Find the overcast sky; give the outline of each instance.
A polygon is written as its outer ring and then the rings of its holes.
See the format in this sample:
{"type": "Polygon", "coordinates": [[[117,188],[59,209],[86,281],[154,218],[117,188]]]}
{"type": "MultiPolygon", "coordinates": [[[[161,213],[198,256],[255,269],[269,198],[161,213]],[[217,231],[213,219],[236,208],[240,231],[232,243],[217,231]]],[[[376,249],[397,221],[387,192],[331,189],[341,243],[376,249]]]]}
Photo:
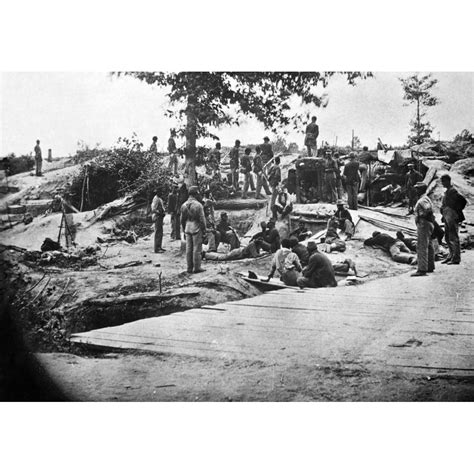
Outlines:
{"type": "MultiPolygon", "coordinates": [[[[0,156],[12,152],[19,154],[32,152],[37,137],[41,140],[44,155],[49,147],[53,150],[53,156],[65,156],[75,153],[79,139],[92,146],[99,142],[102,146],[110,146],[121,136],[130,136],[134,131],[147,146],[151,141],[151,137],[157,134],[160,147],[164,147],[173,121],[163,116],[167,104],[164,92],[131,78],[110,78],[107,73],[9,72],[0,75],[0,156]]],[[[337,135],[338,144],[350,144],[352,128],[364,144],[374,148],[378,136],[386,143],[397,145],[405,143],[414,107],[404,107],[402,90],[398,77],[406,77],[409,73],[394,73],[382,72],[352,88],[341,78],[333,79],[326,91],[330,97],[326,109],[315,109],[309,112],[317,114],[320,127],[320,138],[334,144],[337,135]]],[[[473,130],[473,73],[434,73],[439,82],[434,91],[442,103],[429,111],[429,119],[435,128],[434,138],[451,139],[464,128],[473,130]]],[[[274,138],[256,120],[248,119],[240,127],[224,128],[218,132],[223,145],[231,145],[237,137],[244,143],[260,143],[265,133],[274,138]]],[[[301,148],[304,134],[292,132],[286,137],[288,141],[296,141],[301,148]]]]}

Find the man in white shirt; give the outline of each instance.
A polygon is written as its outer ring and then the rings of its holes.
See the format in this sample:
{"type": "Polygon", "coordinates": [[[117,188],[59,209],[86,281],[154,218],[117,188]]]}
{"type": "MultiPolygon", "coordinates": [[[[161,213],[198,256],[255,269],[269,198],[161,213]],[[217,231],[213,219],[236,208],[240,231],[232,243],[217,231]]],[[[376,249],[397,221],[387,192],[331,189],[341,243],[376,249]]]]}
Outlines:
{"type": "Polygon", "coordinates": [[[297,286],[296,282],[302,269],[298,256],[290,248],[290,239],[283,239],[281,243],[282,248],[276,251],[272,261],[272,267],[269,275],[266,281],[269,281],[273,276],[276,270],[279,272],[281,281],[285,284],[291,286],[297,286]]]}

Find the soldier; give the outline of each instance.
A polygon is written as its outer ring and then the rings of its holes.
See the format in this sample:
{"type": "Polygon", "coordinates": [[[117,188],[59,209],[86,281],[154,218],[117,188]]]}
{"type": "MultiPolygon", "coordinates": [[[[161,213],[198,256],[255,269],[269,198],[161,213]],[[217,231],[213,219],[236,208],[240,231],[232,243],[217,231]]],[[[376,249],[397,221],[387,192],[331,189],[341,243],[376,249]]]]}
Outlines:
{"type": "Polygon", "coordinates": [[[168,140],[168,151],[170,155],[169,162],[169,168],[176,176],[177,172],[178,164],[177,153],[177,149],[175,139],[176,133],[174,129],[170,129],[170,137],[168,140]]]}
{"type": "Polygon", "coordinates": [[[206,271],[201,268],[202,252],[202,247],[203,239],[206,234],[206,224],[203,206],[198,200],[199,190],[197,186],[191,186],[189,190],[189,199],[181,206],[181,222],[182,228],[186,236],[186,251],[187,273],[198,273],[206,271]]]}
{"type": "Polygon", "coordinates": [[[37,176],[42,176],[42,152],[40,146],[40,140],[36,140],[36,145],[34,149],[35,155],[36,175],[37,176]]]}
{"type": "Polygon", "coordinates": [[[238,191],[239,171],[239,165],[240,163],[239,158],[240,140],[235,140],[235,146],[231,149],[230,154],[230,161],[231,179],[231,183],[234,189],[234,191],[238,191]]]}
{"type": "Polygon", "coordinates": [[[317,156],[317,139],[319,135],[319,127],[316,123],[317,117],[313,116],[311,123],[307,125],[305,133],[305,145],[307,149],[308,156],[313,156],[313,149],[314,151],[314,156],[317,156]]]}
{"type": "Polygon", "coordinates": [[[162,247],[163,231],[163,222],[165,214],[165,210],[164,206],[163,201],[159,195],[159,191],[157,190],[153,199],[151,207],[152,215],[152,219],[154,223],[155,230],[154,241],[154,253],[161,253],[165,251],[162,247]]]}
{"type": "Polygon", "coordinates": [[[405,185],[408,198],[409,204],[408,203],[409,210],[408,214],[412,214],[414,211],[414,207],[417,200],[417,192],[415,188],[415,184],[423,180],[422,176],[419,172],[414,169],[414,164],[410,163],[408,166],[408,171],[405,178],[405,185]]]}

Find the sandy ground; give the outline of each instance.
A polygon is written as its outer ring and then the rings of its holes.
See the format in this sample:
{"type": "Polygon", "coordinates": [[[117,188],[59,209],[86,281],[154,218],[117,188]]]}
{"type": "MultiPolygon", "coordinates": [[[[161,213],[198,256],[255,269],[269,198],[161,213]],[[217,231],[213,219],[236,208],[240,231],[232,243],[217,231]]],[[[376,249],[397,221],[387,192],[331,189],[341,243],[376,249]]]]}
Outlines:
{"type": "MultiPolygon", "coordinates": [[[[82,400],[334,400],[448,400],[473,398],[472,380],[438,378],[430,379],[391,372],[369,372],[363,367],[268,366],[262,363],[229,362],[173,356],[155,356],[140,354],[97,354],[81,355],[58,352],[38,354],[40,361],[57,381],[68,398],[82,400]]],[[[235,272],[251,270],[264,275],[268,273],[271,263],[270,256],[253,261],[221,262],[204,262],[206,272],[198,275],[187,275],[181,242],[170,240],[169,215],[165,222],[164,254],[154,254],[152,236],[141,238],[134,245],[123,242],[100,245],[97,265],[80,270],[50,268],[46,270],[51,279],[51,292],[36,303],[39,307],[49,307],[60,295],[68,280],[68,288],[55,310],[64,312],[92,297],[116,296],[141,291],[156,291],[159,287],[160,273],[163,290],[207,284],[210,280],[238,288],[203,288],[199,297],[178,309],[259,294],[255,288],[236,283],[235,272]],[[114,270],[114,265],[140,259],[142,266],[114,270]]],[[[359,272],[368,275],[365,281],[392,276],[411,271],[409,266],[393,262],[383,251],[364,247],[362,242],[375,230],[370,224],[360,222],[354,239],[348,242],[346,252],[330,254],[329,258],[335,262],[348,257],[356,261],[359,272]]],[[[38,250],[45,237],[56,237],[60,214],[38,217],[28,226],[20,225],[1,234],[1,243],[38,250]]],[[[41,178],[27,174],[17,176],[11,184],[21,186],[21,191],[2,200],[2,204],[32,194],[39,198],[52,192],[74,172],[76,166],[48,172],[41,178]]],[[[95,243],[97,236],[105,236],[115,220],[88,225],[91,213],[74,214],[74,220],[78,227],[77,242],[82,247],[95,243]]],[[[93,327],[125,323],[122,316],[98,314],[93,327]]],[[[156,315],[155,308],[133,308],[128,311],[134,319],[156,315]]],[[[31,286],[43,276],[44,268],[26,269],[31,286]]],[[[91,321],[87,328],[75,321],[73,313],[63,336],[77,329],[91,329],[91,321]]],[[[265,209],[254,213],[254,226],[265,216],[265,209]]],[[[48,352],[47,347],[38,349],[48,352]]]]}

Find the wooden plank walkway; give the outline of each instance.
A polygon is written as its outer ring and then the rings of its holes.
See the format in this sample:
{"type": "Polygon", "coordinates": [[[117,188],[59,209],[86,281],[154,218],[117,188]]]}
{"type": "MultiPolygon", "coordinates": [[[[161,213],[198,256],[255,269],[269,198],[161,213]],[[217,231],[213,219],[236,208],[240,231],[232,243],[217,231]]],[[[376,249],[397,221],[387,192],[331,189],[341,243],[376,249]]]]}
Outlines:
{"type": "Polygon", "coordinates": [[[436,272],[428,277],[412,278],[408,274],[371,282],[364,285],[312,290],[284,289],[266,293],[257,297],[184,311],[167,316],[145,319],[122,325],[71,335],[72,342],[95,346],[195,356],[255,360],[279,364],[320,364],[337,362],[343,364],[367,364],[379,367],[396,367],[401,370],[474,375],[474,311],[473,274],[474,254],[467,251],[460,266],[438,265],[436,272]]]}

